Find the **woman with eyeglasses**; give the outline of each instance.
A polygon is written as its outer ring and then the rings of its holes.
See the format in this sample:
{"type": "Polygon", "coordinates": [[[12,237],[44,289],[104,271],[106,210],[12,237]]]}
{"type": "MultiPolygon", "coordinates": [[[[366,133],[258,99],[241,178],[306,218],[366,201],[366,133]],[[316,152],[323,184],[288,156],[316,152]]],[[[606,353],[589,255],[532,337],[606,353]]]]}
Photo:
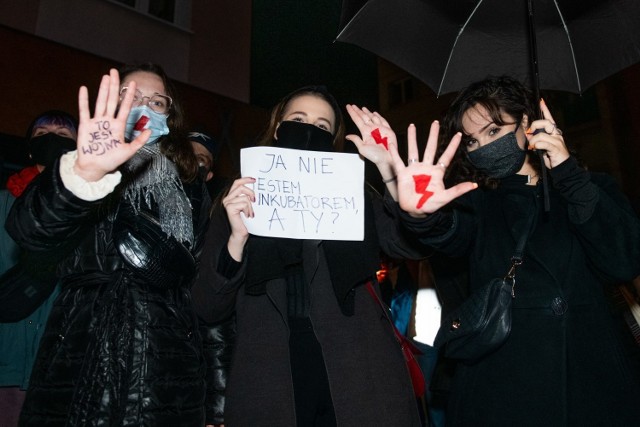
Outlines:
{"type": "Polygon", "coordinates": [[[153,63],[113,70],[102,78],[92,117],[85,86],[79,92],[80,120],[76,150],[66,154],[16,201],[6,225],[12,237],[23,247],[37,254],[43,262],[56,262],[62,290],[53,307],[35,365],[20,422],[21,426],[205,426],[205,360],[196,316],[191,307],[190,285],[195,275],[201,240],[207,224],[209,200],[201,181],[195,181],[198,165],[190,145],[182,136],[182,112],[174,90],[163,69],[153,63]]]}

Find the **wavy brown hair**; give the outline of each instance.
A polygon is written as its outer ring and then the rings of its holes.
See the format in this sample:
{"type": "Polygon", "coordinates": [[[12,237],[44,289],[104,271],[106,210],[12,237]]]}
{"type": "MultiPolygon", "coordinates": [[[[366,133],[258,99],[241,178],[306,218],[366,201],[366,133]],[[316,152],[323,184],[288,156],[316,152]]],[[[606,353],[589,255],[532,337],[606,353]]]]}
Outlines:
{"type": "MultiPolygon", "coordinates": [[[[497,185],[498,180],[490,178],[476,168],[469,162],[466,150],[464,146],[465,137],[462,122],[463,116],[469,109],[479,105],[485,108],[495,125],[501,126],[513,123],[504,119],[503,115],[507,114],[513,117],[516,123],[520,123],[526,114],[530,124],[539,117],[538,102],[534,97],[532,91],[520,82],[509,76],[493,76],[472,84],[458,94],[447,111],[442,121],[439,143],[439,153],[444,150],[453,136],[458,132],[463,132],[462,141],[448,170],[447,178],[454,183],[466,181],[473,181],[482,186],[493,188],[497,185]]],[[[532,156],[532,163],[535,169],[540,173],[540,166],[537,156],[532,156]]]]}
{"type": "Polygon", "coordinates": [[[169,134],[160,138],[159,142],[161,151],[165,156],[175,163],[180,177],[182,181],[189,182],[193,181],[197,175],[198,165],[197,159],[190,143],[186,137],[184,114],[177,90],[171,80],[160,66],[153,63],[147,62],[145,63],[126,65],[119,70],[121,81],[124,81],[127,75],[137,72],[146,72],[154,74],[161,78],[167,94],[173,100],[167,119],[167,125],[170,130],[169,134]]]}
{"type": "Polygon", "coordinates": [[[336,151],[342,151],[344,143],[345,129],[345,125],[343,115],[339,105],[334,97],[328,91],[325,86],[305,86],[290,93],[280,100],[272,109],[269,123],[267,128],[263,133],[258,141],[258,145],[268,146],[273,145],[273,138],[278,125],[282,120],[285,112],[291,102],[301,96],[310,95],[321,99],[325,101],[331,106],[335,116],[336,121],[333,141],[333,145],[336,151]]]}

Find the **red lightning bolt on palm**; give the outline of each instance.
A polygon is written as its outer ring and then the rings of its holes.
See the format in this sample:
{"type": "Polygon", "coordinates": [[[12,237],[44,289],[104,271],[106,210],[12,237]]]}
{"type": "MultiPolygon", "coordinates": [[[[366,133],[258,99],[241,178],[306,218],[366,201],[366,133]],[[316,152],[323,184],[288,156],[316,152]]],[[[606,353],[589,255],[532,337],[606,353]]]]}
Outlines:
{"type": "Polygon", "coordinates": [[[416,206],[417,209],[420,209],[424,204],[434,193],[430,191],[426,191],[431,179],[431,175],[426,175],[413,175],[413,179],[415,184],[415,192],[422,195],[418,202],[416,206]]]}
{"type": "Polygon", "coordinates": [[[382,137],[378,127],[371,132],[371,135],[374,139],[377,144],[382,144],[388,151],[388,144],[387,137],[382,137]]]}

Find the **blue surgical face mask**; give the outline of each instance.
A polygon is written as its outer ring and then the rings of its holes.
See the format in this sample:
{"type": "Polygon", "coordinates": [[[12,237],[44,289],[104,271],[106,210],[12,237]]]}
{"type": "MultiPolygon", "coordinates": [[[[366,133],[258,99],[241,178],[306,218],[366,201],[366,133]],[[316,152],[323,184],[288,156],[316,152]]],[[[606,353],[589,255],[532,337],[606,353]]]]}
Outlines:
{"type": "Polygon", "coordinates": [[[152,132],[147,144],[154,144],[162,136],[169,134],[169,129],[167,125],[167,118],[165,115],[155,112],[145,105],[132,108],[128,116],[125,131],[125,139],[129,142],[139,136],[143,130],[150,129],[152,132]]]}
{"type": "Polygon", "coordinates": [[[469,161],[478,169],[482,171],[489,177],[500,179],[514,174],[519,171],[522,167],[526,158],[526,151],[520,148],[515,132],[510,132],[488,144],[481,147],[473,151],[467,153],[469,161]]]}

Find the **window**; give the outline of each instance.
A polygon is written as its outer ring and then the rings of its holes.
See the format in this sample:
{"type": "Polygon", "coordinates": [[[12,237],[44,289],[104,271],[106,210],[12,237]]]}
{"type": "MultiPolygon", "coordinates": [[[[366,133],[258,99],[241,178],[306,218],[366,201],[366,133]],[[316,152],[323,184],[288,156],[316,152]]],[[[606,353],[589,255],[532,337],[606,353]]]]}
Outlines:
{"type": "Polygon", "coordinates": [[[149,4],[148,13],[159,18],[169,22],[174,22],[175,10],[175,0],[149,0],[149,4]]]}
{"type": "Polygon", "coordinates": [[[110,0],[110,1],[125,5],[130,7],[141,13],[149,15],[162,20],[179,26],[184,28],[188,28],[190,23],[191,0],[182,0],[178,1],[174,0],[110,0]]]}
{"type": "Polygon", "coordinates": [[[121,3],[131,7],[135,7],[136,0],[113,0],[119,3],[121,3]]]}
{"type": "Polygon", "coordinates": [[[389,106],[396,106],[404,104],[415,98],[414,82],[413,78],[409,77],[393,82],[388,85],[388,94],[389,106]]]}

